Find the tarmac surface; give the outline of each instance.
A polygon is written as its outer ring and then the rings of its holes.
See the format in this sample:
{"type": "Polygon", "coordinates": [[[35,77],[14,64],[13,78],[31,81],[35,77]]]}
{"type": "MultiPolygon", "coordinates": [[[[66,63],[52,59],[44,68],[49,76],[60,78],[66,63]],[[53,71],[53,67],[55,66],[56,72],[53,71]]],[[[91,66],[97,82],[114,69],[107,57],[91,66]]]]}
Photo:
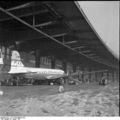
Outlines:
{"type": "Polygon", "coordinates": [[[0,86],[0,89],[5,92],[4,93],[3,95],[0,95],[0,116],[119,116],[119,83],[115,82],[116,83],[111,83],[106,86],[99,86],[98,83],[92,83],[88,84],[86,83],[82,83],[79,85],[65,85],[64,87],[65,91],[63,93],[59,93],[58,90],[59,86],[55,85],[51,86],[49,85],[29,86],[0,86]]]}

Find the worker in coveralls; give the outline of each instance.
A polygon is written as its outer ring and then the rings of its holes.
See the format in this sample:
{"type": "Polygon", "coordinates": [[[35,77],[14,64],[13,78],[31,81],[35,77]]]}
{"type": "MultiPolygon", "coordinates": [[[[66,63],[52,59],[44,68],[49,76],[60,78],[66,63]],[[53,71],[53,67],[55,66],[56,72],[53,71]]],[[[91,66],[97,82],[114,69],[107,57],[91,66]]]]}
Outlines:
{"type": "Polygon", "coordinates": [[[64,85],[63,87],[64,83],[64,79],[62,78],[60,78],[59,87],[59,93],[64,92],[64,85]]]}
{"type": "Polygon", "coordinates": [[[106,77],[104,76],[102,76],[101,80],[99,82],[100,85],[107,85],[108,81],[106,77]]]}

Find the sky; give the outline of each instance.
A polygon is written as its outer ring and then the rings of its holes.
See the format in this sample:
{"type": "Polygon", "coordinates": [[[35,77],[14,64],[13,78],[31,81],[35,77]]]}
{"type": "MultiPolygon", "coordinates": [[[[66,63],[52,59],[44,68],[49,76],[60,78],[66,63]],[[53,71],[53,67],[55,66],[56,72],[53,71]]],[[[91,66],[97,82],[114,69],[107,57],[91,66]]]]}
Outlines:
{"type": "Polygon", "coordinates": [[[91,23],[94,28],[97,32],[103,41],[104,43],[112,54],[117,58],[119,59],[119,16],[120,2],[118,1],[79,1],[79,3],[85,14],[91,23]]]}

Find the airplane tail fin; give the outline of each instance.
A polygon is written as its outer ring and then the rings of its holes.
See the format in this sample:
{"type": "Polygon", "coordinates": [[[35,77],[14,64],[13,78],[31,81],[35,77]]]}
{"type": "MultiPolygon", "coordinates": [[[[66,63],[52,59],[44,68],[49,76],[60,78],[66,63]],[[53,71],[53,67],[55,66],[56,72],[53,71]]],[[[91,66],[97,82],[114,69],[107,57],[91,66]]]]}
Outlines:
{"type": "Polygon", "coordinates": [[[20,55],[18,51],[12,51],[11,63],[11,67],[24,67],[24,66],[20,57],[20,55]]]}

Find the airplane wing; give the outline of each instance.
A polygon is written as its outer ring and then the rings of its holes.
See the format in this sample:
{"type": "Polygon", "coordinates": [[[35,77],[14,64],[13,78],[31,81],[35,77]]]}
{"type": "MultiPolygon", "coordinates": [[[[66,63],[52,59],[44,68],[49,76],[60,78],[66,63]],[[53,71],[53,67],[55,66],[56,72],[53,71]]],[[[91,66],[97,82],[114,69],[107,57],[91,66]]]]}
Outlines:
{"type": "Polygon", "coordinates": [[[67,74],[59,75],[55,75],[57,76],[53,75],[55,76],[50,75],[45,78],[48,79],[53,79],[66,78],[79,76],[78,75],[77,71],[76,73],[67,74]]]}
{"type": "Polygon", "coordinates": [[[47,76],[46,79],[55,79],[67,77],[66,75],[59,75],[61,76],[57,75],[55,76],[49,75],[51,76],[47,76]]]}
{"type": "Polygon", "coordinates": [[[49,79],[53,79],[53,76],[48,76],[45,78],[49,79]]]}

